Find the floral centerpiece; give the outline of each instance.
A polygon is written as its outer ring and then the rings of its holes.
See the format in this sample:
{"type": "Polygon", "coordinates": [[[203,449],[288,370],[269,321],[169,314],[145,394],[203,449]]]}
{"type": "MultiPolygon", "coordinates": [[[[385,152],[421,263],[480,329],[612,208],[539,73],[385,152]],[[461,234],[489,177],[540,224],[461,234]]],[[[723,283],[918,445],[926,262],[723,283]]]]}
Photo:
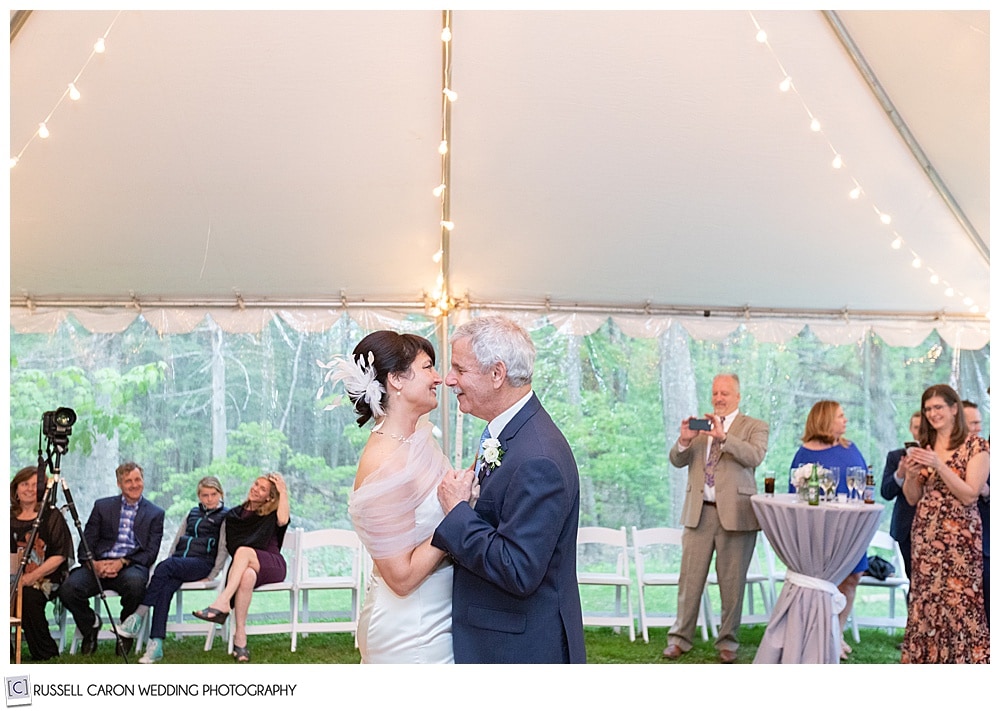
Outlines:
{"type": "MultiPolygon", "coordinates": [[[[806,489],[813,470],[814,463],[808,463],[791,470],[791,482],[797,492],[801,493],[806,489]]],[[[822,481],[825,474],[829,474],[830,470],[816,463],[817,477],[822,481]]]]}

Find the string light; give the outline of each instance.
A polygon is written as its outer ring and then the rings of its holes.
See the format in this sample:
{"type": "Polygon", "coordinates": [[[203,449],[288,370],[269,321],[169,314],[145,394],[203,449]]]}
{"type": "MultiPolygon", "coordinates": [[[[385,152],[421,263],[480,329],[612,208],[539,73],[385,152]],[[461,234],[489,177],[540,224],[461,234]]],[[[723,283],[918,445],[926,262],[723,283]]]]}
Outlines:
{"type": "Polygon", "coordinates": [[[447,220],[442,220],[440,224],[445,229],[450,232],[454,229],[454,222],[447,220]]]}
{"type": "Polygon", "coordinates": [[[438,148],[438,152],[442,155],[447,154],[449,149],[448,142],[446,139],[441,141],[438,148]]]}
{"type": "Polygon", "coordinates": [[[432,192],[435,197],[440,197],[446,188],[446,185],[443,183],[435,187],[432,192]]]}
{"type": "MultiPolygon", "coordinates": [[[[756,31],[755,37],[758,43],[765,45],[778,66],[782,78],[778,86],[781,92],[794,92],[799,99],[810,121],[810,128],[813,132],[822,133],[821,123],[812,113],[791,79],[790,75],[769,43],[766,31],[761,27],[753,13],[747,11],[756,31]]],[[[944,296],[951,297],[956,296],[956,290],[931,269],[930,282],[935,285],[944,285],[944,296]]],[[[845,164],[843,158],[824,134],[834,156],[831,162],[832,169],[840,170],[845,164]]],[[[852,177],[853,187],[848,194],[849,198],[856,201],[865,193],[857,178],[852,177]]],[[[873,205],[873,210],[882,224],[887,226],[891,224],[893,218],[887,213],[883,212],[873,205]]],[[[979,309],[972,298],[959,292],[958,296],[963,297],[963,302],[973,313],[978,313],[979,309]]],[[[890,247],[895,250],[900,250],[905,242],[894,230],[890,247]]],[[[918,268],[923,267],[923,259],[910,249],[912,257],[911,266],[918,268]]]]}
{"type": "Polygon", "coordinates": [[[458,98],[458,93],[448,88],[443,89],[443,93],[447,98],[451,102],[455,102],[458,98]]]}
{"type": "Polygon", "coordinates": [[[35,138],[44,139],[50,137],[50,131],[47,125],[67,95],[71,101],[77,101],[82,97],[77,85],[95,54],[103,54],[106,50],[106,40],[115,24],[123,11],[118,11],[103,35],[96,40],[91,51],[83,65],[72,80],[66,86],[55,105],[21,149],[21,150],[10,158],[10,168],[12,169],[19,164],[24,153],[35,138]]]}

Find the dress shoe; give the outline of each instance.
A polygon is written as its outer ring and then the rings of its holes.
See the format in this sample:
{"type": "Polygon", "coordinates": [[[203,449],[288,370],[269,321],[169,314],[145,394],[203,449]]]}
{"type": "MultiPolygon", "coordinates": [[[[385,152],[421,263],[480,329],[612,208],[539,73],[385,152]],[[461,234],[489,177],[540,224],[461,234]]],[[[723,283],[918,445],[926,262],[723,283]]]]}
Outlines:
{"type": "Polygon", "coordinates": [[[663,651],[662,658],[675,660],[681,657],[684,652],[677,644],[669,644],[663,651]]]}
{"type": "Polygon", "coordinates": [[[82,633],[82,638],[80,650],[82,655],[93,655],[96,651],[100,626],[91,628],[91,629],[82,633]]]}
{"type": "Polygon", "coordinates": [[[737,658],[737,652],[733,650],[721,649],[723,650],[719,650],[719,658],[721,663],[726,664],[730,664],[735,662],[737,658]]]}

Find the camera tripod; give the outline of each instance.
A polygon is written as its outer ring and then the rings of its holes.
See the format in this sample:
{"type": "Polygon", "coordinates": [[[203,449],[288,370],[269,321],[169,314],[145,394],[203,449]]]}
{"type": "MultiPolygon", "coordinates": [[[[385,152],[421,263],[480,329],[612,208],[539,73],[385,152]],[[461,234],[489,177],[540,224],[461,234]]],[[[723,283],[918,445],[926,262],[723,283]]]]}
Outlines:
{"type": "Polygon", "coordinates": [[[11,575],[10,598],[12,610],[18,594],[21,580],[32,555],[39,531],[49,515],[61,514],[62,510],[57,505],[58,490],[61,484],[66,504],[63,508],[69,511],[80,539],[81,565],[91,569],[97,584],[98,592],[115,636],[117,652],[127,664],[128,654],[123,643],[123,638],[118,635],[117,629],[101,579],[92,568],[93,555],[87,542],[70,489],[65,479],[60,476],[61,455],[68,449],[68,437],[56,438],[49,437],[46,456],[42,455],[41,440],[39,447],[38,471],[39,507],[16,572],[11,575]],[[46,476],[47,468],[53,473],[51,479],[46,476]]]}

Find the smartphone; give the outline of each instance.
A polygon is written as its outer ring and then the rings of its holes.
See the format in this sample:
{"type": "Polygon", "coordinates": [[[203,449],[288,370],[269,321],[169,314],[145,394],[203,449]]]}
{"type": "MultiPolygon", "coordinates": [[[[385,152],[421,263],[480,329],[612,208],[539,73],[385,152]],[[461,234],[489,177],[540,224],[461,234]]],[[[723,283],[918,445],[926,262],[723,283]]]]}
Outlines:
{"type": "Polygon", "coordinates": [[[904,447],[905,449],[914,448],[919,448],[919,443],[914,441],[908,441],[904,443],[904,447]]]}
{"type": "Polygon", "coordinates": [[[693,430],[710,431],[712,428],[710,421],[706,419],[691,418],[688,422],[689,429],[693,430]]]}

